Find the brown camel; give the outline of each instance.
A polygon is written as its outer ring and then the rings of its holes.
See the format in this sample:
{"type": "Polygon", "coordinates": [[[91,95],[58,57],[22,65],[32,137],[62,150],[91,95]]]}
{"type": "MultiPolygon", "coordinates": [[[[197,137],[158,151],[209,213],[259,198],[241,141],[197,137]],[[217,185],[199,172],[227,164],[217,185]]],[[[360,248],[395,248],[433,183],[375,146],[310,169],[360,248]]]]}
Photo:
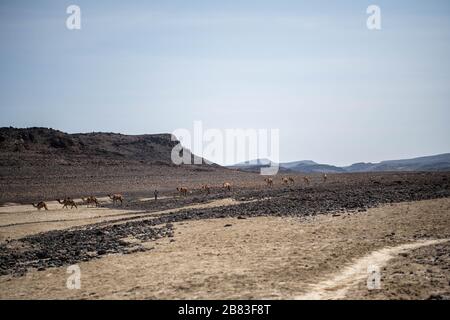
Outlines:
{"type": "Polygon", "coordinates": [[[82,198],[83,203],[87,205],[88,208],[91,204],[92,205],[96,207],[100,206],[99,205],[99,203],[96,197],[94,196],[88,196],[86,199],[82,197],[81,200],[82,198]]]}
{"type": "Polygon", "coordinates": [[[209,196],[210,192],[210,187],[206,184],[205,184],[201,186],[201,189],[205,191],[207,195],[208,194],[209,196]]]}
{"type": "Polygon", "coordinates": [[[289,183],[289,179],[285,177],[282,178],[282,183],[286,185],[289,183]]]}
{"type": "Polygon", "coordinates": [[[295,181],[293,177],[288,177],[289,183],[295,184],[295,181]]]}
{"type": "Polygon", "coordinates": [[[77,206],[75,202],[69,197],[67,198],[63,199],[65,200],[55,199],[61,204],[63,204],[63,209],[66,208],[68,208],[69,205],[71,210],[73,207],[77,208],[77,206]]]}
{"type": "Polygon", "coordinates": [[[189,190],[185,187],[177,187],[177,191],[182,195],[186,196],[188,191],[189,190]]]}
{"type": "Polygon", "coordinates": [[[271,188],[273,187],[273,179],[271,178],[265,178],[264,181],[265,181],[267,186],[271,188]]]}
{"type": "Polygon", "coordinates": [[[39,202],[35,205],[36,204],[32,203],[32,206],[36,208],[40,211],[43,207],[46,210],[48,210],[48,208],[45,202],[41,201],[39,202]]]}
{"type": "Polygon", "coordinates": [[[310,184],[310,182],[309,178],[305,176],[306,177],[303,177],[304,182],[308,185],[310,184]]]}
{"type": "Polygon", "coordinates": [[[112,200],[114,205],[118,202],[120,201],[121,206],[123,203],[124,198],[123,197],[121,194],[108,194],[108,197],[112,200]]]}
{"type": "Polygon", "coordinates": [[[224,182],[223,184],[223,188],[229,190],[227,191],[231,191],[231,184],[227,182],[224,182]]]}

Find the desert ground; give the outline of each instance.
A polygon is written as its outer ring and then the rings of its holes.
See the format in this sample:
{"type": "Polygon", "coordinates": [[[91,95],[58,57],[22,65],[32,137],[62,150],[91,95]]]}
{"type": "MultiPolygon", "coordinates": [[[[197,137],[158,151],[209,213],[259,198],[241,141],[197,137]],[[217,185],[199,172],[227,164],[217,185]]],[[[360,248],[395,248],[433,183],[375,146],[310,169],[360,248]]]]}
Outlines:
{"type": "Polygon", "coordinates": [[[450,299],[450,173],[330,174],[325,182],[321,175],[310,175],[311,183],[306,185],[302,175],[293,176],[296,182],[286,185],[281,182],[282,176],[275,176],[272,189],[265,185],[263,176],[245,173],[239,184],[233,184],[230,192],[220,187],[220,176],[208,195],[199,188],[190,188],[186,196],[179,194],[168,183],[155,202],[150,192],[127,195],[122,205],[115,204],[107,197],[98,195],[100,206],[88,207],[78,198],[78,209],[65,209],[56,201],[47,200],[48,211],[37,209],[26,203],[4,203],[0,208],[0,298],[7,299],[326,299],[450,299]],[[79,266],[81,273],[81,289],[69,289],[66,284],[68,278],[67,267],[75,264],[79,266]],[[380,269],[381,286],[369,291],[367,284],[368,268],[374,266],[380,269]]]}

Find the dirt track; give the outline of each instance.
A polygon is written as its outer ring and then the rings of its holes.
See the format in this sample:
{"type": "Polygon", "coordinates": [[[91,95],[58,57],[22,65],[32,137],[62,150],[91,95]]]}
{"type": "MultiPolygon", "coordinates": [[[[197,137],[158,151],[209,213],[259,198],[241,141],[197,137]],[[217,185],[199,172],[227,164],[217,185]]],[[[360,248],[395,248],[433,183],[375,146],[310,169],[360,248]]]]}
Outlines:
{"type": "MultiPolygon", "coordinates": [[[[0,242],[7,240],[18,239],[27,236],[49,231],[69,229],[75,227],[79,227],[99,223],[117,224],[132,220],[133,221],[142,220],[152,216],[162,215],[183,210],[212,208],[222,206],[233,205],[242,203],[229,198],[210,201],[209,202],[183,206],[179,208],[148,212],[140,210],[125,210],[120,207],[113,207],[113,209],[102,207],[87,207],[80,204],[78,209],[62,209],[60,204],[56,202],[47,203],[49,211],[44,210],[38,211],[29,205],[12,205],[0,207],[0,242]]],[[[105,203],[112,202],[107,199],[99,199],[105,203]]],[[[141,199],[144,201],[152,201],[152,199],[141,199]]]]}
{"type": "MultiPolygon", "coordinates": [[[[415,242],[400,245],[393,247],[386,247],[382,249],[373,251],[363,257],[358,259],[353,263],[340,270],[336,275],[332,275],[329,279],[325,280],[313,285],[306,294],[294,298],[301,300],[319,300],[342,299],[346,297],[348,291],[368,279],[368,270],[373,266],[377,266],[378,269],[387,265],[390,260],[397,255],[406,253],[412,250],[419,248],[432,246],[448,242],[450,239],[439,239],[437,240],[419,240],[415,242]]],[[[371,287],[370,290],[380,289],[371,287]]]]}

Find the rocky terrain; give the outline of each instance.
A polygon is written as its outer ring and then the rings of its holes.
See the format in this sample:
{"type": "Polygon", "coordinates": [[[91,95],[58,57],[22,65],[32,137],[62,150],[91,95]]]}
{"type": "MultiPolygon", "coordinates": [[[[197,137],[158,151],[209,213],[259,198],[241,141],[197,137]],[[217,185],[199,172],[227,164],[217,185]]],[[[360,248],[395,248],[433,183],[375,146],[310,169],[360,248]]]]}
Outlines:
{"type": "Polygon", "coordinates": [[[99,257],[108,253],[129,253],[147,249],[137,243],[130,243],[122,240],[131,236],[140,240],[152,240],[172,236],[172,224],[181,221],[232,217],[240,219],[258,216],[313,216],[320,213],[329,213],[337,216],[348,211],[360,212],[387,203],[441,198],[450,196],[450,173],[424,173],[420,174],[337,175],[331,176],[327,182],[314,181],[310,186],[298,184],[289,186],[277,185],[273,188],[259,187],[236,188],[231,191],[214,188],[209,196],[205,194],[199,189],[185,197],[162,199],[158,201],[134,201],[130,199],[123,205],[128,209],[137,210],[139,220],[132,216],[116,220],[122,223],[112,224],[111,222],[94,224],[84,227],[61,231],[57,230],[26,237],[1,244],[0,257],[0,273],[21,275],[29,268],[36,268],[42,270],[46,268],[66,265],[99,257]],[[205,209],[186,209],[157,215],[151,214],[162,209],[175,208],[189,204],[205,202],[224,197],[231,197],[239,201],[237,204],[205,209]],[[148,213],[148,218],[141,218],[148,213]]]}
{"type": "MultiPolygon", "coordinates": [[[[448,244],[442,243],[414,250],[404,256],[397,257],[382,270],[387,275],[383,280],[390,290],[381,292],[367,292],[363,284],[353,285],[365,274],[337,276],[320,282],[324,274],[331,274],[374,250],[381,250],[390,245],[400,246],[409,242],[443,240],[450,239],[449,211],[450,171],[409,172],[368,172],[329,174],[325,180],[320,173],[297,173],[293,168],[318,165],[309,161],[292,163],[273,178],[273,187],[266,185],[264,177],[254,172],[242,172],[241,168],[225,168],[212,164],[175,166],[169,158],[174,144],[170,135],[151,135],[131,136],[109,133],[69,134],[50,129],[40,128],[21,129],[0,128],[0,282],[5,289],[0,297],[26,296],[55,297],[56,292],[62,296],[79,297],[64,290],[65,266],[82,263],[94,292],[82,292],[80,297],[123,297],[129,294],[145,298],[215,297],[220,298],[248,298],[347,297],[337,289],[344,284],[351,296],[366,299],[400,298],[441,299],[448,297],[448,244]],[[123,274],[121,268],[141,273],[147,283],[145,288],[133,284],[129,277],[117,280],[123,274]],[[54,199],[70,197],[77,201],[79,209],[65,209],[54,199]],[[90,195],[98,196],[100,203],[99,207],[89,208],[79,199],[90,195]],[[125,199],[122,205],[113,204],[105,195],[109,193],[122,193],[125,199]],[[38,211],[29,203],[45,200],[50,209],[38,211]],[[303,280],[312,285],[308,293],[300,285],[303,280]],[[176,188],[182,186],[189,189],[186,195],[179,194],[176,188]],[[294,183],[283,184],[282,177],[293,177],[294,183]],[[231,183],[231,191],[222,187],[223,181],[231,183]],[[155,188],[159,191],[159,200],[152,199],[155,188]],[[209,194],[200,187],[204,184],[211,186],[209,194]],[[397,282],[400,273],[407,282],[397,282]],[[235,287],[227,287],[229,279],[235,287]],[[144,264],[150,269],[141,270],[144,264]]],[[[354,170],[364,169],[365,165],[354,165],[354,170]]]]}

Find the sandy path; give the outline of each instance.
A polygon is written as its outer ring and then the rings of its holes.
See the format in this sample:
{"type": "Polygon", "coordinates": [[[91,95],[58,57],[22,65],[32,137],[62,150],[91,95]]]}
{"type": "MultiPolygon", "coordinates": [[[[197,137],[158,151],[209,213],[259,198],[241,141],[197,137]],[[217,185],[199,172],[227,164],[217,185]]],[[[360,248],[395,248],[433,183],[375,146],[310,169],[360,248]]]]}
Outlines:
{"type": "Polygon", "coordinates": [[[39,211],[28,205],[15,205],[5,206],[0,208],[0,241],[7,239],[18,239],[25,236],[47,231],[65,229],[80,226],[84,226],[101,222],[108,222],[112,224],[124,223],[123,218],[130,218],[125,221],[136,220],[142,220],[152,216],[161,215],[177,212],[188,209],[200,209],[234,205],[242,203],[230,198],[226,198],[209,202],[184,206],[177,208],[158,211],[148,213],[143,211],[102,208],[86,208],[86,206],[81,206],[77,209],[61,209],[61,205],[56,202],[48,202],[49,211],[43,210],[39,211]]]}
{"type": "MultiPolygon", "coordinates": [[[[90,207],[88,208],[84,205],[79,205],[77,209],[62,209],[62,205],[55,201],[51,201],[47,202],[48,210],[38,210],[30,205],[20,205],[14,204],[0,207],[0,241],[7,239],[17,239],[29,235],[47,231],[64,229],[79,226],[87,225],[104,221],[114,220],[139,212],[130,210],[116,209],[112,210],[108,208],[97,207],[90,207]]],[[[110,202],[106,198],[102,198],[101,202],[110,202]]],[[[75,199],[76,202],[82,199],[75,199]]]]}
{"type": "Polygon", "coordinates": [[[381,269],[393,258],[399,254],[422,247],[443,243],[449,241],[450,239],[441,239],[437,240],[424,240],[392,247],[384,248],[373,252],[359,259],[352,264],[344,268],[337,274],[328,279],[311,286],[310,292],[294,298],[298,300],[333,300],[345,298],[348,291],[363,281],[367,279],[368,275],[368,268],[371,266],[376,266],[381,269]]]}
{"type": "MultiPolygon", "coordinates": [[[[40,212],[30,204],[7,203],[0,207],[0,218],[4,214],[23,213],[27,213],[40,212]]],[[[53,211],[54,210],[61,210],[62,205],[56,201],[46,201],[49,210],[53,211]]],[[[96,199],[102,203],[111,203],[111,200],[107,197],[101,197],[96,199]]],[[[72,199],[81,207],[82,199],[72,199]]],[[[42,209],[41,212],[45,212],[42,209]]]]}

